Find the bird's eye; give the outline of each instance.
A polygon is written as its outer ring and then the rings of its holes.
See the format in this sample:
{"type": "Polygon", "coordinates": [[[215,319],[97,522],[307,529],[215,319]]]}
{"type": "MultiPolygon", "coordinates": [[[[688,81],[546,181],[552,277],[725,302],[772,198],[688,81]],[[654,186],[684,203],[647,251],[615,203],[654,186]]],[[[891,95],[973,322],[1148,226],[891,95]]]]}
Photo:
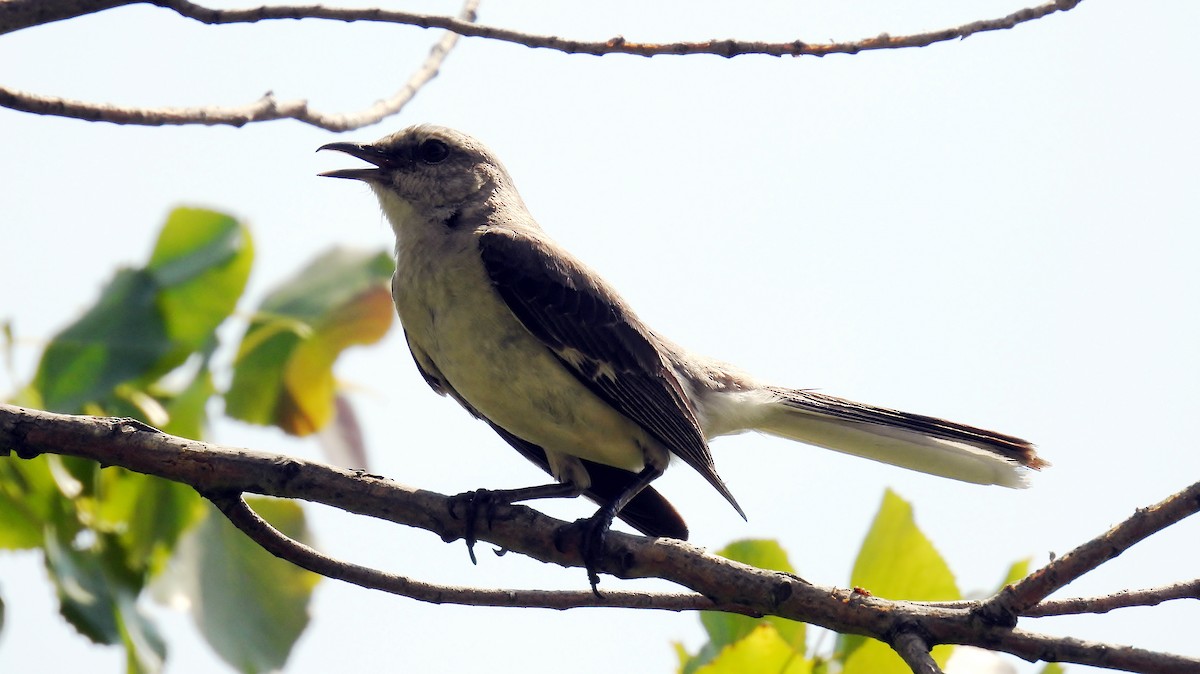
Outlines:
{"type": "Polygon", "coordinates": [[[449,154],[449,149],[446,143],[437,139],[427,139],[420,144],[417,149],[417,155],[421,161],[430,164],[436,164],[446,159],[449,154]]]}

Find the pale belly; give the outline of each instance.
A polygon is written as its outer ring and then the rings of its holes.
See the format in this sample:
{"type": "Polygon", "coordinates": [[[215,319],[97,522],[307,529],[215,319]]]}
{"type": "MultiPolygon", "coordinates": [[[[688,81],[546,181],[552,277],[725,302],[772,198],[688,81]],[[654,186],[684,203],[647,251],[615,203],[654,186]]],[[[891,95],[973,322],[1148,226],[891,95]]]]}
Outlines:
{"type": "Polygon", "coordinates": [[[494,293],[477,258],[462,260],[456,268],[431,269],[398,271],[393,284],[393,294],[399,316],[413,345],[425,353],[452,387],[479,412],[508,431],[549,451],[638,472],[644,467],[646,448],[652,444],[644,430],[589,391],[523,326],[494,293]]]}

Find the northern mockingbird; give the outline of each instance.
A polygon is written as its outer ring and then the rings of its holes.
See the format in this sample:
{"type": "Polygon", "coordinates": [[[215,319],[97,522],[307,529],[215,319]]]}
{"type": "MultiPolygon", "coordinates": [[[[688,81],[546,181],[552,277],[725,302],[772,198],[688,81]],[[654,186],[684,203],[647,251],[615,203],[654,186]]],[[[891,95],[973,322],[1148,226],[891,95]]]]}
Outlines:
{"type": "MultiPolygon", "coordinates": [[[[365,181],[375,193],[396,235],[396,269],[392,285],[394,302],[416,365],[434,392],[450,396],[558,481],[553,484],[491,493],[502,502],[584,494],[601,505],[584,536],[585,559],[590,546],[597,555],[614,516],[647,535],[686,539],[689,531],[679,514],[650,484],[665,471],[673,454],[699,472],[744,518],[743,511],[715,469],[708,442],[712,437],[755,430],[916,470],[973,483],[1022,487],[1027,470],[1047,466],[1026,440],[941,419],[857,403],[813,391],[767,385],[729,365],[691,353],[651,330],[601,277],[553,241],[532,218],[499,159],[479,141],[452,129],[420,124],[368,144],[337,142],[322,146],[363,159],[374,167],[329,171],[324,176],[365,181]]],[[[588,560],[589,576],[595,586],[594,560],[588,560]]]]}

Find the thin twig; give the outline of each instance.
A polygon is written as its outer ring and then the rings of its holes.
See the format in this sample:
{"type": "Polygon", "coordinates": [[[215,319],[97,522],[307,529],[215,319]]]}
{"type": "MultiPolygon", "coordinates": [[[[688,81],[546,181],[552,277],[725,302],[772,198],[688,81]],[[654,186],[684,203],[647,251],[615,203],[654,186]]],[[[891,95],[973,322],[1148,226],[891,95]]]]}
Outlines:
{"type": "Polygon", "coordinates": [[[975,612],[984,620],[1001,625],[1014,625],[1017,616],[1025,614],[1054,592],[1107,561],[1116,557],[1136,543],[1200,510],[1200,483],[1197,483],[1148,508],[1139,509],[1127,519],[1100,535],[1052,561],[1023,579],[1006,587],[979,607],[975,612]]]}
{"type": "Polygon", "coordinates": [[[1074,614],[1099,614],[1122,608],[1135,607],[1155,606],[1167,601],[1182,599],[1200,599],[1200,579],[1158,587],[1136,590],[1126,590],[1103,596],[1084,598],[1072,598],[1056,600],[1045,600],[1025,611],[1020,615],[1028,617],[1041,617],[1074,614]]]}
{"type": "Polygon", "coordinates": [[[935,43],[964,38],[977,33],[1007,29],[1058,12],[1073,9],[1082,0],[1054,0],[995,19],[977,21],[951,28],[903,36],[880,35],[855,41],[820,44],[812,44],[801,41],[773,42],[728,39],[667,43],[634,42],[618,36],[604,41],[582,41],[463,22],[449,17],[378,9],[346,9],[317,6],[264,6],[255,8],[221,10],[208,8],[187,0],[150,0],[153,4],[173,10],[184,16],[209,24],[244,23],[268,20],[312,18],[345,21],[364,21],[394,23],[450,30],[462,35],[518,44],[533,48],[545,48],[573,54],[603,55],[616,53],[642,56],[708,54],[730,57],[752,54],[779,56],[824,56],[837,53],[852,54],[873,50],[922,47],[935,43]]]}
{"type": "MultiPolygon", "coordinates": [[[[1095,597],[1082,597],[1059,599],[1046,599],[1024,613],[1019,617],[1043,617],[1084,613],[1104,613],[1121,608],[1154,606],[1171,600],[1188,599],[1200,599],[1200,579],[1196,579],[1153,588],[1120,591],[1112,594],[1095,597]]],[[[919,602],[925,606],[954,609],[977,610],[992,597],[984,600],[970,600],[919,602]]]]}
{"type": "Polygon", "coordinates": [[[252,23],[265,20],[308,19],[379,22],[448,30],[406,85],[388,99],[358,113],[332,114],[310,109],[305,99],[278,101],[270,93],[250,104],[230,107],[148,108],[114,105],[39,94],[0,86],[0,106],[24,112],[122,124],[154,126],[192,124],[241,126],[254,122],[292,119],[333,131],[343,131],[373,124],[400,110],[425,83],[432,79],[459,35],[489,39],[576,54],[626,54],[639,56],[713,54],[728,57],[751,54],[779,56],[822,56],[888,49],[922,47],[990,31],[1003,30],[1075,7],[1081,0],[1054,0],[995,19],[977,21],[952,28],[901,36],[883,34],[855,41],[826,43],[752,41],[729,39],[667,43],[633,42],[621,37],[589,42],[474,24],[477,0],[468,0],[457,17],[371,9],[348,9],[319,6],[278,5],[244,9],[213,9],[185,0],[8,0],[0,3],[0,34],[119,6],[149,2],[205,24],[252,23]]]}
{"type": "MultiPolygon", "coordinates": [[[[175,107],[145,108],[84,101],[36,94],[0,86],[0,106],[25,112],[128,125],[160,126],[193,124],[242,126],[254,122],[292,119],[331,131],[346,131],[373,124],[399,112],[421,88],[436,76],[442,64],[459,39],[459,33],[446,32],[431,49],[429,54],[404,85],[391,96],[359,112],[340,114],[325,113],[311,109],[305,99],[278,101],[270,92],[252,104],[228,107],[212,106],[184,108],[175,107]]],[[[468,26],[475,20],[479,0],[466,0],[456,21],[468,26]]]]}
{"type": "MultiPolygon", "coordinates": [[[[403,87],[388,98],[377,102],[365,110],[356,113],[336,114],[326,114],[308,110],[308,116],[296,119],[332,131],[343,131],[356,129],[373,124],[397,113],[412,99],[419,90],[437,75],[442,63],[457,43],[460,35],[452,31],[447,31],[431,49],[425,61],[410,77],[403,87]]],[[[477,18],[477,11],[480,0],[465,0],[456,20],[471,26],[477,18]]]]}

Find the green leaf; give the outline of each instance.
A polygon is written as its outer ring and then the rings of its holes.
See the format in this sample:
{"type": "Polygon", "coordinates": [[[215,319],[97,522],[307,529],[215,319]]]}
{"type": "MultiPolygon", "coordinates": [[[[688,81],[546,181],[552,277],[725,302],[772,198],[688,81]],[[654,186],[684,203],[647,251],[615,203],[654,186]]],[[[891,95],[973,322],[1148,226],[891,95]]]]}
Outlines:
{"type": "MultiPolygon", "coordinates": [[[[889,645],[876,640],[863,638],[862,644],[851,652],[843,661],[842,674],[911,674],[911,670],[889,645]]],[[[953,648],[940,646],[934,648],[932,653],[939,665],[944,665],[953,648]]]]}
{"type": "MultiPolygon", "coordinates": [[[[204,519],[181,539],[169,570],[155,583],[155,595],[168,602],[188,605],[201,632],[219,655],[232,666],[242,672],[263,672],[282,668],[294,644],[308,623],[308,607],[318,576],[272,556],[231,525],[218,511],[210,507],[204,519]]],[[[283,533],[298,540],[307,538],[303,511],[295,502],[262,498],[249,501],[254,509],[283,533]]]]}
{"type": "MultiPolygon", "coordinates": [[[[213,331],[232,311],[244,287],[253,255],[248,230],[227,216],[197,209],[177,209],[169,215],[149,264],[145,268],[119,270],[91,309],[53,338],[43,354],[33,384],[46,409],[79,414],[91,403],[103,409],[121,401],[113,399],[120,385],[134,383],[137,390],[184,362],[189,355],[211,340],[213,331]]],[[[137,403],[136,391],[124,391],[124,403],[137,403]]]]}
{"type": "Polygon", "coordinates": [[[786,573],[794,573],[794,569],[789,560],[786,553],[777,541],[768,539],[744,539],[729,544],[715,553],[726,558],[759,568],[778,571],[786,573]]]}
{"type": "Polygon", "coordinates": [[[205,435],[205,429],[208,423],[207,404],[216,391],[208,365],[204,363],[188,385],[181,391],[173,395],[164,395],[168,422],[160,428],[165,432],[190,439],[202,439],[205,435]]]}
{"type": "Polygon", "coordinates": [[[672,648],[675,654],[679,664],[677,671],[681,674],[692,659],[683,643],[677,641],[672,643],[672,648]]]}
{"type": "MultiPolygon", "coordinates": [[[[803,655],[805,651],[805,624],[773,616],[754,618],[739,614],[705,611],[701,613],[701,620],[707,631],[713,645],[719,649],[744,637],[762,623],[768,623],[774,626],[779,636],[803,655]]],[[[795,571],[781,546],[775,540],[742,540],[730,544],[715,553],[721,556],[760,568],[790,573],[795,571]]]]}
{"type": "Polygon", "coordinates": [[[15,342],[13,323],[11,318],[6,317],[0,323],[0,357],[2,357],[4,367],[10,375],[15,372],[15,356],[14,352],[15,342]]]}
{"type": "MultiPolygon", "coordinates": [[[[0,488],[0,549],[28,549],[35,548],[41,545],[42,541],[39,523],[23,506],[24,504],[8,495],[5,489],[0,488]]],[[[0,476],[0,480],[6,479],[0,476]]]]}
{"type": "Polygon", "coordinates": [[[42,546],[44,529],[53,520],[60,507],[61,495],[56,488],[45,456],[38,456],[33,459],[21,461],[15,459],[0,461],[0,549],[27,549],[42,546]]]}
{"type": "Polygon", "coordinates": [[[1066,668],[1059,663],[1055,662],[1047,663],[1041,670],[1039,674],[1063,674],[1066,672],[1066,668]]]}
{"type": "Polygon", "coordinates": [[[124,644],[127,652],[127,672],[159,672],[165,657],[165,646],[154,625],[138,608],[136,602],[141,589],[141,574],[123,564],[126,557],[114,537],[99,534],[91,547],[78,548],[52,531],[46,534],[45,559],[48,571],[57,591],[63,616],[83,634],[98,644],[124,644]]]}
{"type": "Polygon", "coordinates": [[[118,598],[118,626],[123,644],[126,650],[126,673],[131,674],[156,674],[162,671],[166,656],[166,644],[154,623],[149,620],[137,609],[135,598],[123,592],[118,598]]]}
{"type": "Polygon", "coordinates": [[[97,643],[111,645],[120,642],[120,633],[116,621],[116,608],[114,592],[119,590],[119,585],[109,583],[102,559],[96,552],[89,550],[75,550],[69,542],[61,540],[58,535],[47,534],[45,549],[45,561],[48,571],[57,591],[61,613],[82,634],[97,643]]]}
{"type": "MultiPolygon", "coordinates": [[[[94,529],[115,533],[127,556],[125,563],[128,567],[153,577],[163,569],[183,532],[200,520],[205,513],[204,501],[191,486],[132,472],[116,467],[103,470],[94,505],[95,511],[91,524],[94,529]]],[[[80,503],[81,510],[89,504],[86,500],[80,503]]]]}
{"type": "Polygon", "coordinates": [[[812,663],[785,641],[771,625],[763,624],[756,627],[741,639],[727,646],[710,662],[696,670],[696,674],[812,674],[812,663]]]}
{"type": "Polygon", "coordinates": [[[890,490],[887,490],[877,515],[864,541],[852,571],[851,582],[855,587],[862,587],[875,595],[894,600],[956,600],[960,598],[954,577],[948,566],[929,540],[916,526],[911,505],[890,490]]]}
{"type": "Polygon", "coordinates": [[[204,511],[204,501],[191,486],[149,476],[139,493],[133,512],[128,520],[128,527],[121,535],[121,540],[130,557],[129,563],[145,569],[152,577],[163,569],[182,534],[202,518],[204,511]]]}
{"type": "Polygon", "coordinates": [[[51,529],[64,539],[69,539],[82,529],[73,499],[83,491],[83,485],[64,464],[63,457],[55,455],[41,455],[31,459],[0,461],[0,525],[0,547],[24,548],[44,545],[45,531],[51,529]]]}
{"type": "Polygon", "coordinates": [[[1004,579],[996,590],[1001,590],[1005,587],[1018,581],[1029,575],[1029,570],[1032,558],[1026,558],[1013,563],[1010,567],[1004,579]]]}
{"type": "Polygon", "coordinates": [[[171,212],[161,232],[147,267],[161,291],[156,299],[176,354],[163,365],[167,370],[179,366],[187,355],[199,349],[212,338],[213,332],[233,311],[247,281],[254,255],[253,245],[248,230],[230,216],[202,209],[179,208],[171,212]]]}
{"type": "MultiPolygon", "coordinates": [[[[893,600],[956,600],[961,597],[952,572],[932,544],[916,526],[911,505],[888,489],[875,519],[864,541],[852,571],[851,584],[878,596],[893,600]]],[[[839,651],[844,659],[843,674],[884,674],[890,672],[901,673],[911,671],[887,644],[856,635],[841,635],[839,639],[839,651]]],[[[942,665],[949,656],[952,647],[938,647],[933,650],[934,658],[942,665]]]]}
{"type": "Polygon", "coordinates": [[[108,399],[117,385],[143,376],[171,350],[164,325],[155,308],[155,300],[158,290],[151,276],[144,271],[124,269],[118,272],[114,279],[103,291],[96,305],[52,340],[43,354],[34,382],[48,409],[69,413],[81,413],[86,403],[108,399]]]}
{"type": "MultiPolygon", "coordinates": [[[[727,647],[740,641],[752,633],[761,625],[771,625],[777,638],[788,645],[802,658],[806,648],[805,624],[773,616],[755,618],[738,614],[710,611],[705,611],[699,616],[709,636],[709,641],[694,655],[682,663],[682,674],[692,674],[721,654],[727,647]]],[[[732,543],[715,553],[727,558],[761,568],[794,573],[785,551],[774,540],[752,540],[748,539],[732,543]]]]}
{"type": "Polygon", "coordinates": [[[226,414],[253,423],[277,426],[291,434],[307,435],[327,425],[335,413],[336,383],[331,368],[341,352],[352,345],[371,344],[382,338],[393,322],[394,310],[390,299],[389,280],[394,266],[388,253],[366,253],[335,249],[320,256],[265,299],[242,340],[231,386],[226,395],[226,414]]]}

